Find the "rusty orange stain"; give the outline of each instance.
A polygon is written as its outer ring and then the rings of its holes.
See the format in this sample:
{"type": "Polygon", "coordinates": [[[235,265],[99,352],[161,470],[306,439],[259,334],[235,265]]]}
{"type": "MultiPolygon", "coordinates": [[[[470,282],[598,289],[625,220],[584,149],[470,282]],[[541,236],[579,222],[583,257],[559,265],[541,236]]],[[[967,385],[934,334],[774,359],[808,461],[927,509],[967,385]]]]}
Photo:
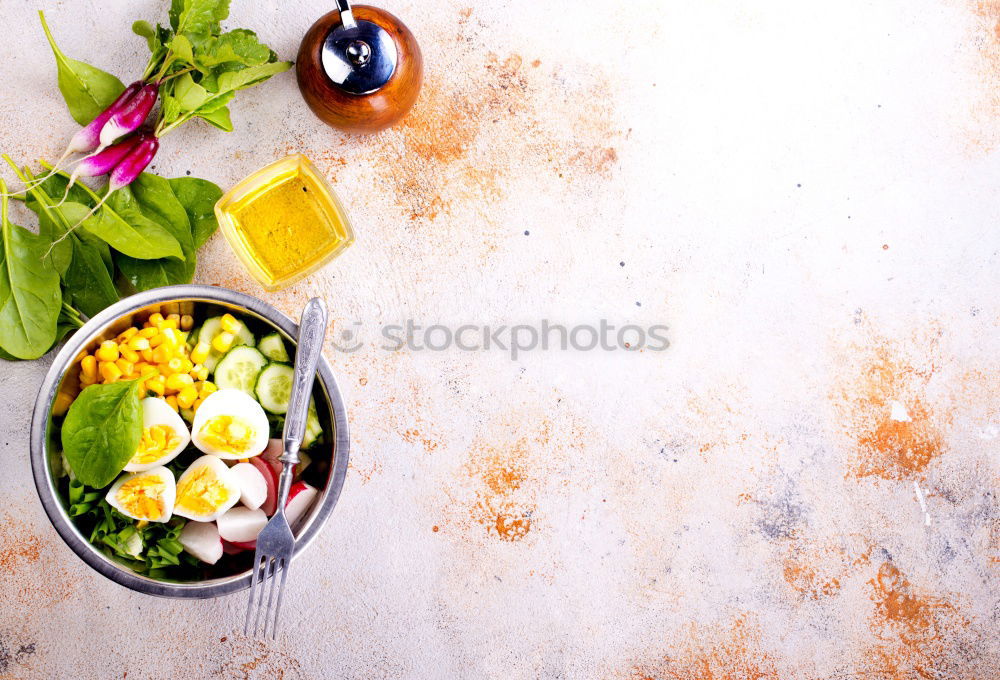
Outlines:
{"type": "Polygon", "coordinates": [[[861,478],[874,477],[891,480],[919,479],[929,465],[946,452],[945,429],[951,424],[951,404],[932,402],[927,387],[937,369],[937,344],[932,330],[927,333],[932,338],[918,337],[908,342],[889,340],[869,330],[866,343],[850,347],[845,371],[849,376],[835,397],[843,429],[853,443],[849,475],[861,478]],[[894,413],[894,404],[896,409],[902,408],[905,414],[894,413]]]}
{"type": "Polygon", "coordinates": [[[946,664],[956,662],[970,623],[947,597],[928,593],[912,584],[896,565],[887,561],[880,565],[876,576],[869,582],[874,609],[870,621],[870,629],[876,641],[869,651],[869,665],[873,671],[893,680],[915,678],[928,679],[940,677],[941,668],[946,664]]]}
{"type": "Polygon", "coordinates": [[[510,446],[501,449],[487,446],[473,450],[468,473],[482,484],[477,491],[477,500],[471,511],[474,519],[491,533],[506,541],[517,541],[527,535],[532,525],[531,516],[536,508],[534,503],[524,501],[517,492],[528,479],[527,453],[528,441],[522,437],[510,446]]]}
{"type": "Polygon", "coordinates": [[[742,613],[727,624],[719,627],[696,625],[689,626],[682,640],[670,646],[670,651],[661,659],[651,662],[636,664],[631,671],[630,680],[652,679],[659,680],[780,680],[775,658],[763,647],[761,626],[752,619],[750,613],[742,613]]]}

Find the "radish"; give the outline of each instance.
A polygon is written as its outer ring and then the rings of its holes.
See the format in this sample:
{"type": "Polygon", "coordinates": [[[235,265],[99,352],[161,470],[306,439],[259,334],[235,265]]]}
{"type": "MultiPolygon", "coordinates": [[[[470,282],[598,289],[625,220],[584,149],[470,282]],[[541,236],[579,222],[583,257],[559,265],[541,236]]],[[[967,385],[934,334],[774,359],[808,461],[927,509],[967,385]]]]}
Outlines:
{"type": "Polygon", "coordinates": [[[157,100],[159,89],[159,83],[145,84],[129,99],[115,110],[106,121],[100,130],[99,141],[102,148],[111,144],[114,140],[139,128],[145,121],[157,100]]]}
{"type": "Polygon", "coordinates": [[[290,489],[288,499],[285,508],[285,515],[290,527],[295,529],[303,518],[308,510],[312,505],[318,495],[317,489],[303,482],[300,481],[293,484],[290,489]]]}
{"type": "Polygon", "coordinates": [[[238,463],[230,469],[238,478],[241,491],[241,501],[243,505],[252,510],[258,509],[266,500],[268,493],[267,481],[264,475],[257,467],[250,463],[238,463]]]}
{"type": "Polygon", "coordinates": [[[277,497],[277,477],[272,467],[260,456],[256,456],[250,459],[250,464],[254,466],[260,472],[266,483],[266,497],[260,508],[269,516],[273,515],[276,509],[277,497]]]}
{"type": "Polygon", "coordinates": [[[210,564],[215,564],[221,557],[223,553],[223,546],[218,529],[214,523],[192,521],[187,523],[181,532],[178,540],[187,552],[200,560],[210,564]]]}
{"type": "Polygon", "coordinates": [[[244,507],[234,507],[227,511],[217,519],[219,536],[228,541],[235,542],[255,541],[257,536],[267,523],[268,518],[264,511],[259,509],[252,510],[244,507]]]}
{"type": "MultiPolygon", "coordinates": [[[[283,466],[279,459],[283,452],[283,439],[269,439],[267,448],[262,452],[261,457],[268,461],[274,470],[276,475],[280,477],[281,471],[283,466]]],[[[303,470],[312,462],[311,456],[305,451],[299,451],[300,462],[295,467],[294,475],[297,476],[301,475],[303,470]]]]}
{"type": "Polygon", "coordinates": [[[249,550],[251,551],[256,550],[256,541],[237,542],[222,540],[223,551],[227,554],[233,555],[249,550]]]}
{"type": "Polygon", "coordinates": [[[76,179],[81,176],[86,177],[93,177],[109,173],[135,148],[140,141],[140,137],[129,137],[119,143],[115,144],[82,159],[70,177],[63,198],[58,205],[65,201],[70,189],[75,183],[76,179]]]}

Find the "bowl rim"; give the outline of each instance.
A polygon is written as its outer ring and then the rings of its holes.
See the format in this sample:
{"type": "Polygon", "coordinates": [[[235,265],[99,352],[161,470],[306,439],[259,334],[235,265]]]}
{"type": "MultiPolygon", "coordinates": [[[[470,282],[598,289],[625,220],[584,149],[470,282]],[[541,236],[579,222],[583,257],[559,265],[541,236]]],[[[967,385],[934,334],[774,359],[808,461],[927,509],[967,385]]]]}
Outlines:
{"type": "MultiPolygon", "coordinates": [[[[202,582],[178,583],[158,580],[138,574],[115,562],[91,545],[82,535],[68,516],[59,497],[48,463],[46,439],[51,407],[64,375],[74,360],[95,335],[119,318],[153,304],[187,300],[199,302],[228,304],[242,307],[266,320],[293,338],[298,335],[298,323],[270,304],[247,294],[212,285],[186,284],[150,289],[122,299],[103,310],[90,319],[68,339],[55,356],[40,386],[32,414],[30,438],[30,460],[35,486],[46,514],[63,541],[89,566],[112,581],[136,591],[160,597],[201,599],[215,597],[249,588],[251,579],[251,571],[202,582]]],[[[296,541],[293,559],[312,542],[333,511],[342,489],[348,465],[350,438],[345,406],[331,367],[323,356],[318,366],[318,378],[328,397],[336,435],[333,445],[333,462],[329,482],[321,492],[320,500],[296,541]]]]}

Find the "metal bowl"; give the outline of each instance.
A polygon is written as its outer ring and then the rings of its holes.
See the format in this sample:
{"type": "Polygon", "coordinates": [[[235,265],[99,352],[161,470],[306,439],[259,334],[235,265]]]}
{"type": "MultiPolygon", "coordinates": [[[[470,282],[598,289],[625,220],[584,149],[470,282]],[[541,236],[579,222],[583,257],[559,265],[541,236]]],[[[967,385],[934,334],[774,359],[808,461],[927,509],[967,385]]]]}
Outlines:
{"type": "MultiPolygon", "coordinates": [[[[133,317],[150,306],[177,303],[183,306],[205,303],[228,308],[244,316],[256,318],[273,327],[292,343],[298,334],[298,326],[293,320],[270,305],[254,297],[220,287],[197,285],[177,285],[149,290],[124,299],[104,310],[89,321],[71,337],[57,354],[41,386],[33,412],[30,443],[30,455],[34,481],[44,509],[59,535],[84,562],[109,579],[136,591],[162,597],[189,598],[211,598],[248,588],[251,580],[250,569],[222,577],[196,582],[178,582],[156,579],[134,572],[127,566],[112,559],[90,544],[71,520],[57,490],[53,464],[61,466],[61,454],[58,447],[51,446],[53,433],[51,407],[63,379],[76,379],[79,359],[84,352],[91,351],[103,340],[112,337],[131,324],[133,317]]],[[[348,464],[349,434],[344,404],[329,364],[324,358],[319,364],[318,379],[323,399],[317,399],[317,409],[333,429],[331,457],[327,479],[310,513],[298,532],[293,560],[313,541],[332,512],[341,492],[348,464]]]]}

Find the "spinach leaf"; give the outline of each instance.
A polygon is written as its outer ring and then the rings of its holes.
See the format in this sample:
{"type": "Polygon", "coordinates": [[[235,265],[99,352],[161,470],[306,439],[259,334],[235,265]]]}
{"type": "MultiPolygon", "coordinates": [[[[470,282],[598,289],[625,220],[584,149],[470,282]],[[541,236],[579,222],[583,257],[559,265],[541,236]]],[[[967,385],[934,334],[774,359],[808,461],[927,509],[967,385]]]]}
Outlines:
{"type": "MultiPolygon", "coordinates": [[[[119,299],[112,279],[113,267],[110,251],[106,243],[80,228],[53,246],[50,257],[65,286],[64,300],[75,304],[85,315],[92,316],[119,299]]],[[[60,195],[65,193],[66,180],[62,176],[54,175],[38,185],[32,186],[26,205],[39,216],[39,234],[51,243],[63,236],[72,225],[59,208],[55,208],[50,192],[60,195]]],[[[68,197],[74,200],[89,201],[86,191],[72,186],[68,197]]],[[[30,172],[25,172],[24,181],[33,182],[34,178],[30,172]]]]}
{"type": "Polygon", "coordinates": [[[59,283],[59,276],[50,260],[45,256],[50,243],[28,230],[10,223],[7,214],[8,203],[5,184],[0,180],[0,190],[3,194],[0,215],[2,238],[2,250],[0,254],[0,347],[10,355],[20,359],[35,359],[47,352],[56,339],[56,327],[62,298],[59,283]]]}
{"type": "Polygon", "coordinates": [[[72,403],[63,422],[61,436],[64,455],[77,479],[87,486],[102,488],[111,483],[135,453],[141,437],[142,425],[142,413],[139,396],[138,380],[87,386],[72,403]]]}
{"type": "MultiPolygon", "coordinates": [[[[83,228],[106,242],[115,249],[132,257],[143,259],[170,257],[184,258],[180,243],[166,228],[143,214],[127,186],[112,193],[105,204],[98,211],[83,222],[83,228]]],[[[74,225],[90,211],[86,206],[73,202],[62,205],[60,210],[74,225]]]]}
{"type": "Polygon", "coordinates": [[[75,121],[81,125],[86,125],[109,106],[124,90],[124,86],[118,78],[100,69],[80,61],[68,58],[57,46],[45,20],[44,13],[39,12],[43,29],[56,60],[58,86],[75,121]]]}
{"type": "Polygon", "coordinates": [[[191,177],[180,177],[168,180],[173,191],[177,198],[184,207],[191,223],[195,249],[199,248],[205,244],[218,228],[218,222],[213,208],[223,194],[222,190],[215,184],[207,180],[191,177]]]}
{"type": "Polygon", "coordinates": [[[138,291],[165,285],[188,283],[193,279],[196,263],[196,255],[191,223],[184,205],[176,197],[169,182],[164,178],[143,172],[130,186],[133,195],[143,213],[163,226],[176,238],[182,249],[184,256],[183,262],[170,258],[140,260],[124,256],[117,259],[118,266],[128,283],[138,291]]]}

